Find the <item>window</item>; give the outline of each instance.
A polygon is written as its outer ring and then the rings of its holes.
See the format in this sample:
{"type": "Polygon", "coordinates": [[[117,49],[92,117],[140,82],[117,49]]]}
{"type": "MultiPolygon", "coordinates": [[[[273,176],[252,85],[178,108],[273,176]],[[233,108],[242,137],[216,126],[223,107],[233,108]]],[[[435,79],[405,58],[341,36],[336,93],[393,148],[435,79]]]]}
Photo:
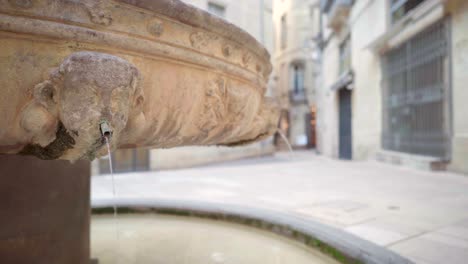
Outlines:
{"type": "Polygon", "coordinates": [[[286,14],[281,17],[281,28],[280,26],[281,33],[280,31],[281,37],[281,46],[280,44],[281,49],[285,49],[287,45],[287,19],[286,14]]]}
{"type": "Polygon", "coordinates": [[[302,93],[304,89],[304,70],[302,65],[294,65],[293,68],[293,91],[295,95],[302,93]]]}
{"type": "Polygon", "coordinates": [[[341,74],[351,69],[351,53],[350,36],[348,36],[341,44],[339,48],[339,57],[340,61],[339,66],[339,73],[341,74]]]}
{"type": "Polygon", "coordinates": [[[290,97],[290,101],[296,103],[301,103],[305,102],[306,98],[305,89],[305,80],[304,82],[305,75],[305,71],[304,66],[302,63],[298,62],[299,63],[295,63],[291,64],[290,71],[290,88],[289,93],[290,97]]]}
{"type": "Polygon", "coordinates": [[[208,12],[209,12],[215,15],[223,18],[225,17],[225,13],[226,9],[225,6],[221,5],[216,3],[208,2],[208,12]]]}
{"type": "Polygon", "coordinates": [[[423,2],[426,0],[391,0],[390,7],[390,8],[392,23],[394,23],[401,19],[403,17],[410,11],[415,8],[423,2]]]}

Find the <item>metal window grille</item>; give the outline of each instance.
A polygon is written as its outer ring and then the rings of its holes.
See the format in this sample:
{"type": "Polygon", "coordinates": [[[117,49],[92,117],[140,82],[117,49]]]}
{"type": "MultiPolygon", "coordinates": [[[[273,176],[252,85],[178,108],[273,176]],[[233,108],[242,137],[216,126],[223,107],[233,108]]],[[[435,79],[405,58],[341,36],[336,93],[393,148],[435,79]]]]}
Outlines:
{"type": "Polygon", "coordinates": [[[450,136],[449,85],[449,27],[448,18],[432,25],[403,44],[385,54],[383,60],[383,115],[382,144],[384,149],[441,158],[449,159],[450,136]]]}

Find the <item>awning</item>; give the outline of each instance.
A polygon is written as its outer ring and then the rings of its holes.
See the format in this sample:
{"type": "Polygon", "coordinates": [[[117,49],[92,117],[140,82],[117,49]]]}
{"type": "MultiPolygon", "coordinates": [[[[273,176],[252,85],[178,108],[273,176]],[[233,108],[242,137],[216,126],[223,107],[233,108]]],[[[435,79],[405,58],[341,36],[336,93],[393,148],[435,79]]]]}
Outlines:
{"type": "Polygon", "coordinates": [[[333,91],[336,91],[342,89],[349,89],[349,90],[353,89],[354,74],[353,74],[352,70],[348,70],[341,74],[340,76],[337,82],[336,82],[332,85],[330,89],[333,91]]]}

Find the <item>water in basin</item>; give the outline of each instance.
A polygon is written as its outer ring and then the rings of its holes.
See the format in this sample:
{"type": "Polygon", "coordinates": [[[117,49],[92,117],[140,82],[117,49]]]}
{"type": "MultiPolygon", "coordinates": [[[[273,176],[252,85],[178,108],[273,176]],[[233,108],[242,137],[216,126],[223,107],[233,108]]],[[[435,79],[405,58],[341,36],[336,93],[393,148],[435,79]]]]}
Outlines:
{"type": "Polygon", "coordinates": [[[207,220],[189,217],[148,214],[129,214],[118,216],[117,221],[119,239],[115,239],[115,228],[113,215],[92,216],[91,236],[92,258],[97,258],[100,264],[132,263],[147,264],[199,264],[219,263],[234,264],[257,264],[261,263],[278,264],[286,263],[303,264],[331,264],[337,262],[319,252],[306,247],[299,243],[272,233],[241,225],[212,220],[207,220]]]}

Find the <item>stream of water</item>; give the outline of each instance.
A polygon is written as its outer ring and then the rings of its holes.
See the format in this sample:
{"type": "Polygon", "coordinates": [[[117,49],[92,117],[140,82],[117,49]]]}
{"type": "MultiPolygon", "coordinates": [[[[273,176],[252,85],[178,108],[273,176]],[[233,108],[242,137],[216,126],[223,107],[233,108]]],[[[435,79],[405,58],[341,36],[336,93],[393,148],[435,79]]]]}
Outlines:
{"type": "Polygon", "coordinates": [[[282,131],[279,128],[277,131],[278,135],[279,134],[282,139],[286,144],[291,154],[292,153],[294,152],[292,147],[289,141],[282,131]]]}
{"type": "Polygon", "coordinates": [[[116,193],[115,180],[113,171],[113,167],[111,151],[109,139],[107,136],[103,136],[105,137],[108,153],[109,166],[111,175],[112,184],[113,204],[113,215],[115,227],[116,237],[118,240],[118,235],[117,216],[117,204],[115,200],[116,198],[116,193]]]}
{"type": "MultiPolygon", "coordinates": [[[[105,137],[108,153],[109,166],[112,179],[112,188],[113,198],[115,201],[116,196],[115,180],[113,172],[113,168],[111,152],[109,139],[106,135],[105,137]]],[[[115,202],[113,204],[113,209],[114,217],[118,216],[117,215],[117,207],[115,202]]]]}

